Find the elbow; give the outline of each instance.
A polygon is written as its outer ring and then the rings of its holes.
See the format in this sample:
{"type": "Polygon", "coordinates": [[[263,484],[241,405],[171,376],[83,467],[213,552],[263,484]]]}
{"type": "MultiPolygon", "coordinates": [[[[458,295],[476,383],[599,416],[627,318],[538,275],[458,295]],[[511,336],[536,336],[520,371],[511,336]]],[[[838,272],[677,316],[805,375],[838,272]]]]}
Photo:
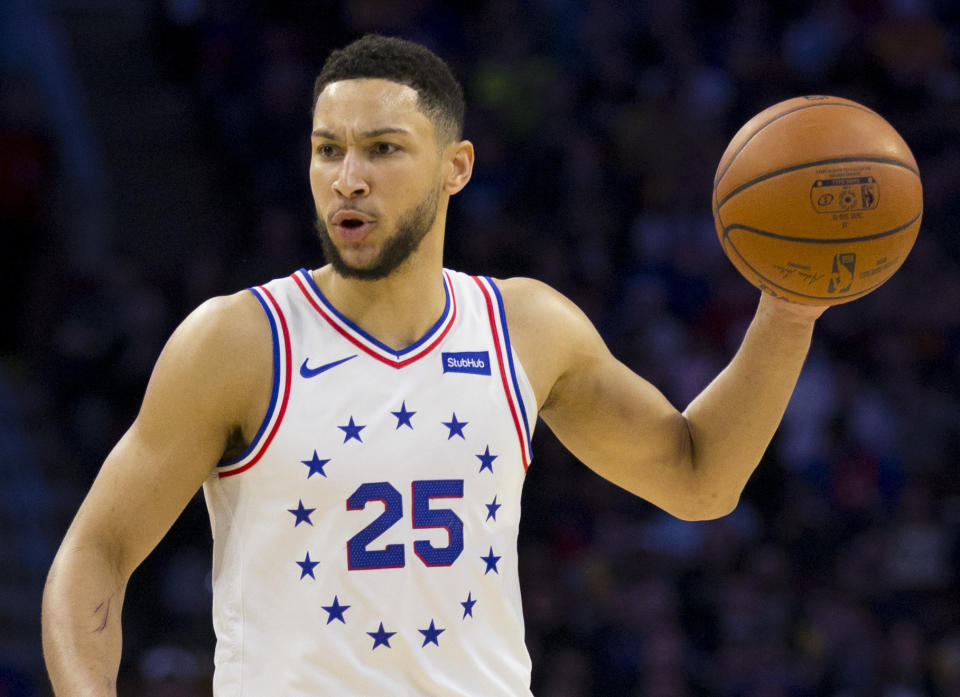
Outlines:
{"type": "Polygon", "coordinates": [[[746,483],[737,479],[721,478],[708,476],[706,472],[690,463],[686,468],[687,475],[685,485],[675,507],[677,510],[668,512],[685,521],[705,521],[718,519],[727,516],[737,508],[746,483]]]}
{"type": "Polygon", "coordinates": [[[681,520],[689,522],[697,522],[713,520],[727,516],[735,510],[739,502],[739,494],[732,496],[724,496],[716,494],[706,496],[690,495],[685,500],[665,509],[668,513],[681,520]]]}
{"type": "Polygon", "coordinates": [[[730,470],[729,465],[705,467],[703,463],[698,461],[698,454],[703,457],[702,453],[698,453],[690,423],[684,415],[679,415],[677,422],[678,458],[673,470],[681,474],[678,482],[680,495],[675,497],[670,507],[665,507],[666,512],[682,520],[692,522],[714,520],[727,516],[735,510],[738,505],[745,483],[735,478],[715,476],[718,470],[722,472],[730,470]]]}
{"type": "Polygon", "coordinates": [[[714,520],[727,516],[735,510],[739,503],[744,486],[737,486],[737,482],[724,481],[705,476],[705,472],[695,466],[691,457],[677,468],[686,474],[681,479],[677,488],[677,495],[671,498],[670,506],[665,508],[668,513],[682,520],[692,522],[714,520]]]}

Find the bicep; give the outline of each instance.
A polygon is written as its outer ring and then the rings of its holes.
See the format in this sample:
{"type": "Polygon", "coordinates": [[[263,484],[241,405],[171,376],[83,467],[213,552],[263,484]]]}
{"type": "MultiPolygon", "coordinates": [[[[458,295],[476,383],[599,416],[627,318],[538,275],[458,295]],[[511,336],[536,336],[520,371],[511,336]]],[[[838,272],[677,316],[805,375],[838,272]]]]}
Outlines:
{"type": "Polygon", "coordinates": [[[541,415],[556,436],[577,458],[604,478],[662,507],[668,507],[677,483],[689,474],[690,441],[685,419],[658,389],[615,358],[597,337],[593,349],[578,358],[558,380],[541,415]]]}
{"type": "Polygon", "coordinates": [[[685,418],[658,389],[614,357],[589,319],[575,304],[548,286],[529,279],[511,279],[501,282],[512,337],[541,405],[540,416],[563,444],[580,460],[606,479],[662,507],[672,507],[678,491],[683,491],[691,473],[691,442],[685,418]]]}
{"type": "Polygon", "coordinates": [[[201,485],[213,465],[202,444],[186,436],[158,447],[144,438],[139,424],[135,422],[108,455],[82,505],[68,535],[68,541],[77,546],[96,545],[111,559],[124,578],[128,577],[163,537],[201,485]]]}
{"type": "Polygon", "coordinates": [[[73,545],[97,545],[109,556],[124,577],[128,576],[161,539],[220,460],[231,430],[243,420],[243,411],[249,403],[250,377],[270,370],[256,370],[267,357],[255,342],[249,342],[230,329],[207,309],[197,311],[174,333],[162,352],[149,381],[141,409],[132,425],[108,455],[68,533],[67,542],[73,545]],[[232,354],[244,355],[246,363],[231,360],[232,354]]]}

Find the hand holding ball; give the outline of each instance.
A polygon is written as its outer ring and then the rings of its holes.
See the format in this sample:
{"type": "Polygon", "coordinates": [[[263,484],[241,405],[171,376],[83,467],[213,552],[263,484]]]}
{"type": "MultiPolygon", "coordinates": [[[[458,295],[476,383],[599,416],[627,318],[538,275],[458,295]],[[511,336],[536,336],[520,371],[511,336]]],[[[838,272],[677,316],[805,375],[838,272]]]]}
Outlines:
{"type": "Polygon", "coordinates": [[[740,273],[761,290],[797,303],[816,305],[840,304],[865,295],[883,284],[904,262],[916,238],[922,216],[922,189],[916,162],[906,143],[889,123],[867,107],[846,99],[824,96],[808,96],[783,101],[757,114],[736,133],[721,159],[714,182],[713,215],[723,249],[740,273]]]}

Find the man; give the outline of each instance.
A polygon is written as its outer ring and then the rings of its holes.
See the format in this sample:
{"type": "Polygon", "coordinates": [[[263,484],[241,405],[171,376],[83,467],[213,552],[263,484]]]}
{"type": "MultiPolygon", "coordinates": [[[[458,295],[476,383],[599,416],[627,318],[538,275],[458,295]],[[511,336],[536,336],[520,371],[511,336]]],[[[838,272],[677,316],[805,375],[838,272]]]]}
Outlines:
{"type": "Polygon", "coordinates": [[[537,414],[578,458],[607,479],[685,520],[711,519],[731,512],[779,423],[804,360],[819,308],[793,306],[764,295],[742,345],[729,366],[680,414],[656,389],[615,359],[580,310],[552,289],[530,279],[491,280],[443,269],[442,256],[448,199],[469,183],[474,159],[473,145],[462,138],[462,90],[442,60],[416,44],[371,35],[330,56],[315,87],[310,178],[327,265],[203,304],[179,326],[158,360],[137,419],[107,458],[55,559],[44,594],[44,650],[56,694],[114,695],[121,645],[120,611],[128,576],[163,536],[200,485],[204,486],[214,534],[214,624],[218,636],[214,685],[217,695],[529,695],[530,663],[524,644],[516,555],[520,494],[537,414]]]}

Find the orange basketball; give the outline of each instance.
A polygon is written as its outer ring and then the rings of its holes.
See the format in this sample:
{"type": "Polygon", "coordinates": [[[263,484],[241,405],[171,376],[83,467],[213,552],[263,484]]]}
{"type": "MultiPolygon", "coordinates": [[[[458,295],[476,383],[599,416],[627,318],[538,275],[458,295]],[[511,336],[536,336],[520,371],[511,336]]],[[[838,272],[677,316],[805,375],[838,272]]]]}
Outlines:
{"type": "Polygon", "coordinates": [[[718,166],[713,189],[713,211],[716,229],[724,251],[743,276],[762,290],[801,304],[840,304],[862,296],[882,285],[903,264],[916,239],[922,217],[922,188],[916,161],[904,140],[888,122],[864,105],[832,96],[808,96],[790,99],[771,106],[748,121],[731,140],[718,166]]]}

